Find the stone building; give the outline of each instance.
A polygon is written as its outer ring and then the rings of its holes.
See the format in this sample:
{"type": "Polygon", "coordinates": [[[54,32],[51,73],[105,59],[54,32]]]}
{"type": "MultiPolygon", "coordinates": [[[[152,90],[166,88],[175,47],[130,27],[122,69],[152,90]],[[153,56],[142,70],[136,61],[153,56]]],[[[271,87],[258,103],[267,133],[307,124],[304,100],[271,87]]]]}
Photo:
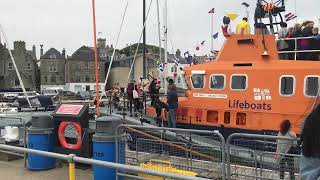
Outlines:
{"type": "MultiPolygon", "coordinates": [[[[39,89],[37,81],[38,71],[37,61],[36,56],[36,49],[34,45],[31,51],[26,50],[26,43],[23,41],[14,41],[14,49],[11,51],[13,55],[19,72],[23,83],[27,91],[35,90],[39,89]]],[[[17,88],[21,88],[20,83],[15,70],[7,49],[5,45],[0,43],[0,87],[3,89],[17,88]]]]}
{"type": "MultiPolygon", "coordinates": [[[[128,82],[128,77],[131,65],[133,61],[133,56],[132,56],[127,57],[118,59],[113,62],[112,67],[110,73],[109,81],[108,85],[110,86],[115,83],[120,83],[118,84],[122,87],[126,87],[126,86],[128,82]]],[[[143,56],[142,54],[138,54],[136,58],[136,60],[131,73],[130,79],[134,79],[138,82],[143,75],[143,56]]],[[[157,69],[158,68],[157,61],[158,60],[154,55],[150,54],[146,54],[148,74],[151,76],[159,78],[159,73],[157,69]]]]}
{"type": "MultiPolygon", "coordinates": [[[[67,59],[66,64],[65,72],[66,76],[66,89],[74,92],[85,91],[95,90],[96,83],[95,78],[95,70],[94,51],[92,47],[82,46],[67,59]]],[[[98,66],[99,84],[99,90],[104,91],[104,84],[106,68],[106,60],[99,58],[98,66]]]]}
{"type": "MultiPolygon", "coordinates": [[[[45,54],[41,54],[40,61],[41,67],[40,65],[41,85],[41,91],[44,89],[64,89],[66,83],[65,78],[65,71],[66,57],[65,50],[63,49],[61,54],[57,49],[53,48],[50,48],[45,54]]],[[[43,52],[42,45],[41,47],[41,52],[43,52]]]]}

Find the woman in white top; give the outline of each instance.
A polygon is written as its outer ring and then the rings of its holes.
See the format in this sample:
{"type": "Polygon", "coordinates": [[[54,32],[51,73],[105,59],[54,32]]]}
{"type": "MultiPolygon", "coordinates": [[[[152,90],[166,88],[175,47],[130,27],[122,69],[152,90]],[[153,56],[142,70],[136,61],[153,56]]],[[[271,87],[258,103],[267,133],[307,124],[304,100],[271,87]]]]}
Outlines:
{"type": "MultiPolygon", "coordinates": [[[[276,158],[279,160],[280,168],[280,179],[284,179],[284,172],[287,167],[290,174],[290,179],[293,180],[295,179],[294,172],[294,157],[289,155],[293,153],[293,146],[294,148],[297,144],[297,140],[278,139],[277,142],[276,158]]],[[[289,138],[296,139],[296,134],[292,131],[291,130],[291,124],[289,120],[284,120],[281,124],[280,126],[280,130],[278,134],[279,137],[284,137],[289,138]]]]}

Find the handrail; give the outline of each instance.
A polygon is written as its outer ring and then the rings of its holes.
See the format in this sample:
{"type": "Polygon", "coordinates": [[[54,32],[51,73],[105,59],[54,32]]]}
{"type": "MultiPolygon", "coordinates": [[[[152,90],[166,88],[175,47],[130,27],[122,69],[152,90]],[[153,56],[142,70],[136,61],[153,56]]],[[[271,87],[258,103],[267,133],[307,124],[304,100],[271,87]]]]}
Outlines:
{"type": "Polygon", "coordinates": [[[113,162],[109,162],[80,157],[75,156],[77,155],[70,154],[68,155],[55,153],[53,152],[49,152],[31,149],[19,147],[0,144],[0,149],[11,151],[14,151],[24,153],[30,153],[57,159],[68,161],[72,168],[69,168],[70,172],[74,173],[74,167],[73,165],[75,162],[80,163],[94,165],[102,166],[119,170],[131,172],[135,173],[139,173],[148,174],[154,176],[159,176],[167,178],[179,179],[184,180],[207,180],[206,178],[194,177],[177,174],[174,173],[164,172],[148,169],[143,168],[135,166],[128,165],[115,163],[113,162]]]}
{"type": "MultiPolygon", "coordinates": [[[[294,45],[294,50],[292,51],[282,51],[278,50],[278,54],[287,54],[294,53],[294,60],[297,60],[297,53],[305,53],[320,52],[320,48],[319,50],[310,50],[312,49],[306,50],[298,50],[298,40],[303,40],[316,39],[316,37],[315,36],[312,36],[308,37],[304,37],[288,38],[281,38],[276,40],[277,42],[282,41],[290,41],[294,40],[295,46],[294,45]]],[[[320,39],[319,42],[320,44],[320,39]]]]}

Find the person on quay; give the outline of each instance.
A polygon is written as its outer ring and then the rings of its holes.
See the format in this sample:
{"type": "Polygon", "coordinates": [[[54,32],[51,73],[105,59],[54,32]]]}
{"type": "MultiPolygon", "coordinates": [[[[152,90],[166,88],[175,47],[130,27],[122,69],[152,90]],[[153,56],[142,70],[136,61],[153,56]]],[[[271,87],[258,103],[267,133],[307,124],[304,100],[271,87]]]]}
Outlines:
{"type": "Polygon", "coordinates": [[[176,111],[178,107],[178,96],[177,94],[175,85],[174,84],[172,85],[168,85],[167,100],[169,110],[168,123],[168,127],[171,128],[176,128],[176,111]]]}
{"type": "Polygon", "coordinates": [[[300,161],[300,174],[301,180],[320,180],[320,129],[319,131],[320,123],[320,105],[318,105],[308,116],[304,122],[302,129],[301,137],[302,147],[302,153],[300,161]]]}
{"type": "MultiPolygon", "coordinates": [[[[297,145],[297,141],[295,140],[278,139],[277,141],[276,158],[279,162],[280,168],[280,179],[284,179],[285,171],[286,168],[290,169],[289,170],[290,179],[293,180],[295,179],[294,172],[294,157],[291,155],[294,154],[294,149],[297,145]]],[[[287,138],[296,139],[296,135],[291,129],[292,126],[290,121],[289,120],[285,120],[281,123],[280,128],[280,130],[278,134],[278,137],[283,137],[287,138]]]]}

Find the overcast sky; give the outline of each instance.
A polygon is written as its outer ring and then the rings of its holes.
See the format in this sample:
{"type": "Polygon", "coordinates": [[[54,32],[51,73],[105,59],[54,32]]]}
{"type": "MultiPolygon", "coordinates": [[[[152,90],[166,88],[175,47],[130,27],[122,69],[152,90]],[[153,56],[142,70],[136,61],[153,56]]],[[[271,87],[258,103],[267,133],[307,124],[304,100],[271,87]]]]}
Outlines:
{"type": "MultiPolygon", "coordinates": [[[[92,25],[92,11],[91,0],[0,0],[1,4],[0,8],[0,23],[4,28],[7,35],[10,41],[21,40],[26,41],[28,50],[34,44],[37,48],[37,53],[39,53],[39,45],[44,44],[45,51],[52,47],[54,47],[60,51],[65,47],[69,56],[77,49],[83,45],[92,46],[93,42],[92,25]]],[[[214,31],[219,32],[223,15],[227,12],[234,12],[240,14],[239,20],[245,15],[245,11],[240,1],[236,0],[168,0],[168,50],[172,52],[172,50],[181,49],[183,52],[187,50],[194,52],[195,47],[202,41],[206,40],[205,45],[202,49],[203,52],[208,51],[210,47],[211,18],[208,12],[213,6],[216,10],[214,17],[214,31]]],[[[107,37],[107,44],[115,44],[117,34],[120,27],[120,23],[124,8],[127,0],[96,0],[97,26],[97,31],[103,33],[98,36],[107,37]]],[[[128,44],[137,42],[142,28],[142,0],[129,0],[129,4],[118,48],[123,48],[128,44]]],[[[297,0],[296,5],[298,20],[313,19],[318,26],[320,0],[297,0]]],[[[156,6],[156,0],[153,0],[147,26],[147,44],[158,45],[156,6]]],[[[287,6],[287,12],[295,12],[295,0],[286,0],[287,6]]],[[[223,38],[220,33],[219,39],[214,40],[214,48],[219,49],[223,41],[223,38]]],[[[250,14],[253,18],[254,7],[257,0],[244,0],[251,5],[250,14]]],[[[161,23],[163,26],[163,14],[164,0],[160,0],[161,23]]],[[[147,6],[152,1],[147,0],[147,6]]],[[[234,26],[237,22],[233,22],[234,26]]]]}

